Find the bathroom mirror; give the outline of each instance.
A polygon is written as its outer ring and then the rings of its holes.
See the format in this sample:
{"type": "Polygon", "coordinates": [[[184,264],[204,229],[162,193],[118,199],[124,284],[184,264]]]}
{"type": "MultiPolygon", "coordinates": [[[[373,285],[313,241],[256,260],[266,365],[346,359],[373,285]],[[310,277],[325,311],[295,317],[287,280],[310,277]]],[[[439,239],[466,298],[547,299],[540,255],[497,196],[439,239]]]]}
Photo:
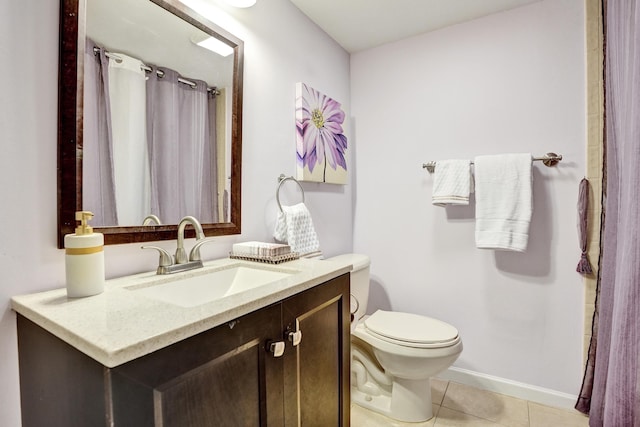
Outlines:
{"type": "MultiPolygon", "coordinates": [[[[192,85],[206,88],[204,98],[214,98],[215,119],[211,119],[208,111],[204,113],[207,129],[211,129],[215,146],[207,149],[205,158],[215,165],[204,178],[202,189],[212,187],[216,214],[211,216],[187,210],[184,214],[207,218],[202,225],[206,236],[239,234],[241,213],[242,111],[243,42],[176,0],[60,0],[59,107],[58,142],[58,246],[62,249],[64,235],[76,232],[75,212],[81,210],[100,210],[102,206],[86,206],[101,201],[102,194],[89,201],[96,192],[88,187],[94,183],[87,175],[96,169],[91,149],[96,132],[87,125],[96,109],[90,96],[92,90],[85,73],[93,72],[93,57],[105,59],[109,70],[109,61],[123,61],[119,54],[142,61],[143,80],[178,75],[181,86],[192,85]],[[231,53],[227,58],[206,50],[195,44],[208,37],[223,43],[231,53]],[[208,185],[209,175],[216,175],[218,184],[208,185]]],[[[178,219],[145,221],[117,215],[111,222],[106,218],[94,226],[95,230],[104,234],[106,244],[113,244],[176,239],[178,219]]],[[[139,168],[134,169],[135,176],[123,175],[114,155],[100,168],[119,174],[122,184],[112,177],[116,189],[133,187],[140,183],[139,168]]],[[[154,145],[145,141],[147,161],[151,166],[163,147],[170,147],[174,152],[164,154],[169,168],[174,168],[171,159],[182,153],[182,146],[154,145]]],[[[163,182],[176,187],[173,176],[155,181],[155,193],[171,193],[163,182]]],[[[105,146],[111,147],[118,133],[115,128],[108,130],[109,142],[105,146]]],[[[154,110],[153,98],[146,96],[146,112],[154,110]]],[[[159,133],[146,124],[146,135],[155,135],[159,133]]],[[[180,200],[171,200],[167,205],[171,206],[183,204],[180,200]]],[[[176,143],[185,144],[181,133],[176,143]]],[[[183,188],[173,188],[174,193],[181,193],[183,188]]],[[[175,110],[183,114],[184,104],[175,110]]],[[[194,232],[188,228],[187,236],[192,237],[194,232]]],[[[204,156],[191,154],[194,160],[204,156]]],[[[154,211],[148,210],[148,214],[158,216],[154,211]]],[[[167,121],[162,118],[154,121],[162,123],[167,121]]]]}

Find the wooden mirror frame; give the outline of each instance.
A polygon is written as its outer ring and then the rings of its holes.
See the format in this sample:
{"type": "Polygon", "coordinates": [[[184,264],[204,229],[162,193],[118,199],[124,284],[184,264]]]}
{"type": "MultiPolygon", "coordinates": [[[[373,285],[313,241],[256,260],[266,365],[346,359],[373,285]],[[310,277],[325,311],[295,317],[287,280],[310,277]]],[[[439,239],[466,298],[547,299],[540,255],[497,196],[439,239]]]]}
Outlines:
{"type": "MultiPolygon", "coordinates": [[[[60,0],[60,23],[58,125],[58,248],[64,248],[64,235],[74,233],[76,225],[75,212],[82,210],[83,88],[84,54],[86,33],[85,28],[86,0],[60,0]]],[[[222,223],[202,224],[203,230],[206,236],[241,234],[241,182],[242,148],[243,68],[243,42],[239,39],[176,0],[140,0],[152,2],[208,34],[234,47],[233,84],[231,119],[231,161],[230,222],[222,223]]],[[[105,244],[116,244],[177,239],[177,225],[163,225],[110,227],[94,227],[96,231],[104,234],[105,244]]],[[[194,233],[192,229],[187,229],[187,237],[193,237],[194,233]]]]}

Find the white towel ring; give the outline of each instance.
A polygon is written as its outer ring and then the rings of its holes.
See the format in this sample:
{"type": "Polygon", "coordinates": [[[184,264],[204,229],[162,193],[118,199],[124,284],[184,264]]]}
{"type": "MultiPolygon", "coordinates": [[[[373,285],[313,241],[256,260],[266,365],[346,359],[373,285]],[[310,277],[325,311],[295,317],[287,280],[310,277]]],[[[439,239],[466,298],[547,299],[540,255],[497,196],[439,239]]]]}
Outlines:
{"type": "Polygon", "coordinates": [[[298,181],[292,176],[287,177],[283,174],[281,174],[278,178],[279,183],[276,192],[276,200],[278,205],[281,212],[283,212],[282,206],[280,202],[279,195],[280,189],[283,184],[285,181],[290,180],[294,181],[299,187],[302,193],[302,201],[304,204],[305,198],[304,190],[299,181],[298,181]]]}

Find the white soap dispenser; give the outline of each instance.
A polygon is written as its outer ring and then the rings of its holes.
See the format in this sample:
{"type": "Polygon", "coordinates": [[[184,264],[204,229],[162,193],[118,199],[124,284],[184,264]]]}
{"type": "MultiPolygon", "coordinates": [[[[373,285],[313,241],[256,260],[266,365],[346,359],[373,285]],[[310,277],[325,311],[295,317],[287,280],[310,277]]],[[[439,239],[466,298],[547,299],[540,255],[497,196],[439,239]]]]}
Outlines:
{"type": "Polygon", "coordinates": [[[94,216],[90,211],[77,211],[76,220],[81,222],[74,234],[65,235],[64,242],[66,252],[65,257],[67,297],[84,297],[98,294],[103,292],[105,275],[104,266],[104,255],[103,251],[104,239],[103,234],[93,232],[93,228],[88,225],[88,221],[94,216]]]}

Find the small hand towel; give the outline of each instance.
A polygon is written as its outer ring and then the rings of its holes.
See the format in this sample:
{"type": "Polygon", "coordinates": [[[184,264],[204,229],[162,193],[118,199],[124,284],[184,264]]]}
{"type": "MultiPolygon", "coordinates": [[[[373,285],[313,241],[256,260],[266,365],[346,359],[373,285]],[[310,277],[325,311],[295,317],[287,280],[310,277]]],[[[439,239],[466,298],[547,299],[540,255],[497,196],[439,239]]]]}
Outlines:
{"type": "Polygon", "coordinates": [[[319,241],[312,222],[311,215],[303,202],[292,206],[282,206],[282,211],[279,212],[273,236],[279,242],[287,243],[293,252],[297,252],[302,256],[309,253],[319,251],[320,247],[319,241]]]}
{"type": "Polygon", "coordinates": [[[475,180],[476,218],[476,227],[475,238],[477,247],[485,249],[498,249],[525,252],[528,241],[528,234],[532,211],[532,156],[528,153],[480,156],[474,158],[475,180]]]}
{"type": "Polygon", "coordinates": [[[432,203],[437,206],[456,205],[468,205],[472,185],[470,160],[465,160],[454,159],[450,160],[440,160],[437,162],[434,174],[432,198],[432,203]]]}

